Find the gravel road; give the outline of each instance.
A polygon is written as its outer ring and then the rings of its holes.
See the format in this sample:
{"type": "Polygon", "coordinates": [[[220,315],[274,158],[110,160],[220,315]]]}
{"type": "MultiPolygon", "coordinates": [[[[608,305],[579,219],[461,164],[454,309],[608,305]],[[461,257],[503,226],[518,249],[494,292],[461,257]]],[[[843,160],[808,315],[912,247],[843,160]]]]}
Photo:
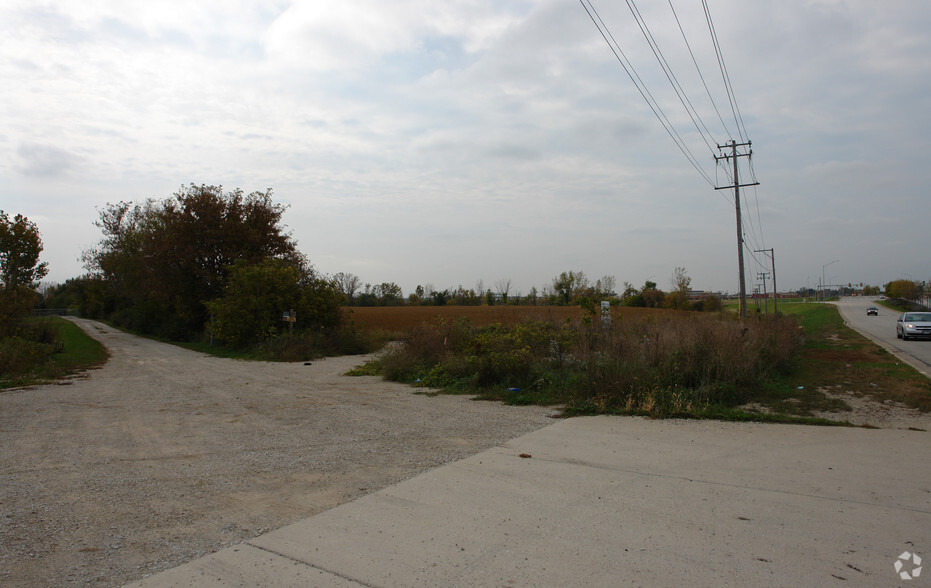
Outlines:
{"type": "Polygon", "coordinates": [[[106,345],[112,356],[104,367],[67,382],[0,392],[0,585],[23,586],[75,584],[119,585],[182,563],[367,494],[427,470],[473,454],[549,424],[554,408],[513,407],[456,396],[427,397],[408,387],[369,377],[349,377],[341,375],[366,358],[359,356],[314,361],[312,365],[248,362],[216,358],[129,335],[92,321],[73,319],[80,327],[106,345]]]}

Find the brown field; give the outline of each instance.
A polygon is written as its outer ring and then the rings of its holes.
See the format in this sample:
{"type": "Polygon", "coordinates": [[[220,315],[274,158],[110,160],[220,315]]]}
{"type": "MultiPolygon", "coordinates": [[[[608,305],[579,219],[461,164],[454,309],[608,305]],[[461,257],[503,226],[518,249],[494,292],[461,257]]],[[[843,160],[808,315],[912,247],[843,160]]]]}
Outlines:
{"type": "MultiPolygon", "coordinates": [[[[353,307],[345,309],[350,319],[363,328],[369,330],[406,331],[425,323],[431,323],[438,318],[448,318],[463,317],[467,318],[474,324],[481,325],[494,323],[509,324],[521,322],[528,319],[535,319],[562,322],[566,320],[577,321],[582,317],[582,309],[578,306],[505,306],[407,306],[385,307],[353,307]]],[[[659,309],[626,307],[612,309],[612,316],[614,320],[670,313],[675,311],[659,309]]]]}

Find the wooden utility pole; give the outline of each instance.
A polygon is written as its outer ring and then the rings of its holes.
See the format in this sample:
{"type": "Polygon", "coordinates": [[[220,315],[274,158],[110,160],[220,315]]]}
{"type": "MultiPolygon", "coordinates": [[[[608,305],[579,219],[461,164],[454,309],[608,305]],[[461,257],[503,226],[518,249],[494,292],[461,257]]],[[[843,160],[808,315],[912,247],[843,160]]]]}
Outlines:
{"type": "Polygon", "coordinates": [[[768,314],[768,296],[766,288],[766,279],[768,275],[768,272],[759,272],[758,275],[758,279],[761,279],[763,284],[763,292],[764,310],[764,314],[768,314]]]}
{"type": "Polygon", "coordinates": [[[741,216],[739,189],[748,186],[759,185],[759,181],[740,185],[738,177],[738,157],[752,157],[751,141],[740,144],[732,140],[728,143],[716,146],[721,150],[730,147],[733,153],[714,157],[716,161],[723,160],[729,161],[733,158],[733,184],[729,186],[715,187],[716,190],[733,188],[735,204],[738,247],[739,281],[740,308],[739,313],[741,318],[746,317],[746,295],[744,261],[743,253],[744,245],[741,216]],[[745,146],[749,148],[747,153],[738,153],[736,148],[745,146]]]}
{"type": "Polygon", "coordinates": [[[773,248],[767,249],[755,250],[755,252],[760,252],[764,253],[768,252],[771,258],[772,277],[773,285],[774,307],[774,314],[778,315],[778,292],[776,280],[775,264],[774,259],[774,252],[773,248]]]}

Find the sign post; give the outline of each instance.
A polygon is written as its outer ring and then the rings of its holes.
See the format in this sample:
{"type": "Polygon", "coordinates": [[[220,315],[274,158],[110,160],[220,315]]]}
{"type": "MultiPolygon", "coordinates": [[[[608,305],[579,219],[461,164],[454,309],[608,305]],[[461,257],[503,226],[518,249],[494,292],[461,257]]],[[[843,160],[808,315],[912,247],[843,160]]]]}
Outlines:
{"type": "Polygon", "coordinates": [[[282,321],[288,322],[289,332],[289,336],[293,336],[293,327],[296,320],[296,312],[292,309],[289,311],[285,311],[283,314],[282,321]]]}

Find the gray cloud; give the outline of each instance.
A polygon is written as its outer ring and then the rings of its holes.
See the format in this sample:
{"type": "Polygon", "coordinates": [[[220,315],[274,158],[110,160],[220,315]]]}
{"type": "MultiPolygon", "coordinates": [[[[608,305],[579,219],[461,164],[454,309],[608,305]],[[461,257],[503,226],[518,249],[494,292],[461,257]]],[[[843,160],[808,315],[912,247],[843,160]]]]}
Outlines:
{"type": "Polygon", "coordinates": [[[63,176],[78,164],[80,158],[68,151],[54,146],[31,143],[19,145],[17,152],[23,162],[17,168],[23,175],[42,178],[53,178],[63,176]]]}

